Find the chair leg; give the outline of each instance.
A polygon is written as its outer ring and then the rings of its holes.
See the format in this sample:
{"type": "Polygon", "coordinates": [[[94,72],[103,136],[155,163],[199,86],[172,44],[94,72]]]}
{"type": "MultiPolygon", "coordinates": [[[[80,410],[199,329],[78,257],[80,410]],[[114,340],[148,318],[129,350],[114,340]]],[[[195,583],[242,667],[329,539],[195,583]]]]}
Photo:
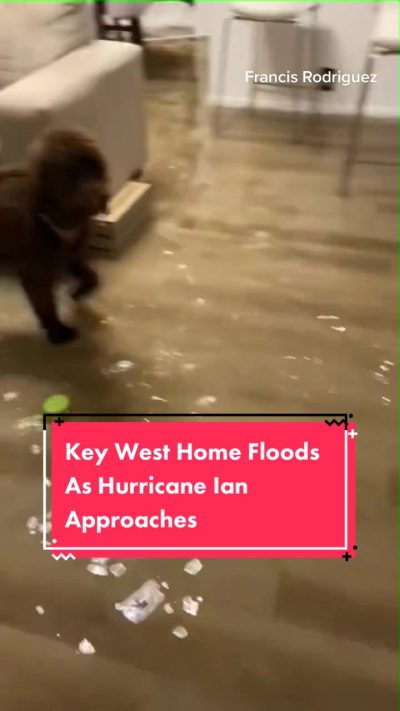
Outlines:
{"type": "MultiPolygon", "coordinates": [[[[320,57],[319,56],[319,45],[318,41],[319,37],[319,5],[315,5],[311,10],[312,16],[312,22],[309,28],[310,42],[310,68],[312,72],[316,72],[318,69],[320,57]]],[[[310,103],[309,111],[310,117],[310,125],[316,119],[319,113],[320,88],[312,83],[310,85],[310,95],[309,93],[310,103]]]]}
{"type": "MultiPolygon", "coordinates": [[[[369,83],[362,83],[360,91],[356,111],[350,129],[346,156],[343,165],[339,188],[339,194],[343,197],[348,196],[351,179],[357,159],[360,142],[360,138],[364,108],[368,93],[369,83]]],[[[367,56],[365,62],[363,73],[370,74],[374,66],[375,56],[368,50],[367,56]]]]}
{"type": "Polygon", "coordinates": [[[142,29],[139,17],[135,17],[131,19],[131,42],[140,46],[143,46],[143,36],[142,29]]]}
{"type": "MultiPolygon", "coordinates": [[[[261,63],[262,53],[261,51],[264,37],[264,24],[260,22],[254,22],[254,34],[252,68],[257,73],[261,71],[262,67],[262,61],[261,63]]],[[[252,81],[251,87],[250,102],[249,106],[252,111],[256,108],[257,88],[258,88],[256,83],[252,81]]]]}
{"type": "Polygon", "coordinates": [[[105,0],[95,0],[94,5],[95,20],[97,27],[97,34],[99,39],[104,39],[104,29],[103,20],[105,12],[105,0]]]}
{"type": "Polygon", "coordinates": [[[227,68],[227,63],[229,50],[231,26],[233,21],[231,17],[226,17],[222,26],[221,37],[219,61],[217,83],[217,100],[218,102],[216,116],[217,122],[219,125],[219,122],[223,100],[225,95],[225,88],[227,68]]]}
{"type": "MultiPolygon", "coordinates": [[[[301,86],[294,85],[292,89],[293,103],[293,136],[292,140],[297,143],[300,139],[301,117],[302,94],[301,96],[302,89],[301,86]]],[[[295,35],[295,70],[301,77],[304,57],[304,37],[303,28],[301,24],[294,25],[295,35]]]]}

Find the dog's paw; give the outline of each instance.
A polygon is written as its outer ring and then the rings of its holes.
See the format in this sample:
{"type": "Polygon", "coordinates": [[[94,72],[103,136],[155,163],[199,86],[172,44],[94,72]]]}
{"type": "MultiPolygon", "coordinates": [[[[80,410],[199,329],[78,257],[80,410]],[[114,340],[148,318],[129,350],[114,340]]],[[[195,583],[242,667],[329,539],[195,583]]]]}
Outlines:
{"type": "Polygon", "coordinates": [[[78,334],[77,330],[60,322],[57,324],[47,329],[47,336],[50,343],[58,345],[64,344],[72,341],[76,338],[78,334]]]}
{"type": "Polygon", "coordinates": [[[73,291],[71,295],[74,300],[78,301],[83,298],[90,295],[94,291],[99,287],[99,281],[97,275],[94,271],[88,269],[88,270],[78,284],[78,285],[73,291]]]}

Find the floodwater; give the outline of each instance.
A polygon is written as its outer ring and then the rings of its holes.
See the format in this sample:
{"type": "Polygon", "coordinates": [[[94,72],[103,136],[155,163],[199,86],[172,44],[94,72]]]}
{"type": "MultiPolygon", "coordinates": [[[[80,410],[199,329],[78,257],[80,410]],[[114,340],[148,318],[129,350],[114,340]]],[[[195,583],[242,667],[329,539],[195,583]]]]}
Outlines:
{"type": "MultiPolygon", "coordinates": [[[[318,711],[396,709],[396,415],[396,188],[394,171],[363,166],[357,171],[353,196],[344,202],[335,193],[343,135],[341,126],[329,127],[312,145],[290,144],[287,121],[270,122],[266,116],[227,115],[225,131],[216,136],[200,107],[194,83],[152,79],[148,91],[150,159],[147,175],[153,186],[153,216],[131,247],[117,259],[98,263],[104,287],[90,304],[71,316],[81,324],[81,339],[68,347],[54,348],[43,342],[18,286],[2,280],[0,289],[0,687],[2,711],[141,710],[318,711]],[[353,411],[357,425],[357,560],[206,560],[197,576],[184,573],[185,560],[127,560],[124,575],[93,576],[82,561],[57,562],[41,550],[39,538],[26,529],[27,520],[41,511],[40,431],[17,423],[40,412],[45,397],[57,392],[68,394],[74,411],[171,412],[353,411]],[[166,580],[165,601],[175,611],[168,615],[161,607],[142,624],[133,625],[113,608],[148,579],[166,580]],[[197,617],[182,611],[182,597],[203,597],[197,617]],[[183,640],[171,632],[180,625],[189,633],[183,640]],[[132,361],[134,368],[116,368],[118,361],[132,361]],[[95,654],[77,654],[78,646],[86,638],[83,648],[95,654]]],[[[391,146],[389,130],[372,127],[367,135],[384,150],[391,146]]]]}

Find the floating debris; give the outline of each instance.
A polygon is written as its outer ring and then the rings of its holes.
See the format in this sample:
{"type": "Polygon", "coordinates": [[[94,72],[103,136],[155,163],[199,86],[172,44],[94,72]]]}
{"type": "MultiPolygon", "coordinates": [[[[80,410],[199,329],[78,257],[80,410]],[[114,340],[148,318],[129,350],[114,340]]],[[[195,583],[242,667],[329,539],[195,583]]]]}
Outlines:
{"type": "Polygon", "coordinates": [[[197,601],[202,602],[203,602],[204,599],[203,596],[197,596],[196,599],[197,601]]]}
{"type": "Polygon", "coordinates": [[[387,385],[389,384],[389,380],[383,373],[376,371],[374,373],[375,380],[376,379],[380,382],[385,385],[387,385]]]}
{"type": "Polygon", "coordinates": [[[113,564],[109,566],[109,570],[114,577],[120,577],[126,573],[127,569],[127,568],[122,562],[118,562],[113,564]]]}
{"type": "Polygon", "coordinates": [[[396,364],[393,362],[388,360],[384,360],[384,364],[385,364],[389,366],[393,366],[396,364]]]}
{"type": "Polygon", "coordinates": [[[51,487],[51,482],[47,477],[46,479],[46,485],[48,488],[51,487]]]}
{"type": "Polygon", "coordinates": [[[317,319],[322,320],[339,320],[339,317],[334,315],[319,315],[318,314],[317,319]]]}
{"type": "Polygon", "coordinates": [[[291,355],[290,355],[283,356],[283,359],[288,360],[295,360],[298,358],[295,356],[291,355]]]}
{"type": "Polygon", "coordinates": [[[52,529],[52,526],[51,521],[46,521],[45,527],[40,521],[38,529],[41,534],[45,529],[46,534],[50,533],[52,529]]]}
{"type": "Polygon", "coordinates": [[[199,606],[200,606],[199,602],[191,597],[191,596],[188,595],[183,597],[182,602],[182,607],[185,613],[186,613],[193,616],[197,616],[199,610],[199,606]]]}
{"type": "Polygon", "coordinates": [[[196,369],[196,367],[197,367],[195,363],[183,363],[182,365],[182,369],[188,372],[190,372],[196,369]]]}
{"type": "Polygon", "coordinates": [[[42,428],[42,415],[35,415],[33,416],[26,417],[19,420],[14,424],[14,428],[19,431],[25,431],[30,429],[41,430],[42,428]]]}
{"type": "Polygon", "coordinates": [[[384,396],[381,397],[383,398],[381,398],[384,405],[387,406],[391,403],[391,399],[388,398],[384,396]]]}
{"type": "Polygon", "coordinates": [[[152,614],[155,610],[165,599],[165,595],[161,592],[159,584],[154,580],[150,580],[145,583],[125,600],[119,603],[115,603],[115,609],[121,612],[126,619],[131,622],[137,624],[143,621],[152,614]]]}
{"type": "Polygon", "coordinates": [[[3,400],[6,402],[10,402],[15,400],[18,399],[19,395],[17,392],[6,392],[4,393],[3,394],[3,400]]]}
{"type": "Polygon", "coordinates": [[[151,369],[153,375],[157,377],[169,377],[174,373],[177,367],[177,359],[182,358],[182,353],[175,350],[169,349],[163,346],[154,349],[153,354],[153,361],[151,369]]]}
{"type": "Polygon", "coordinates": [[[180,270],[185,270],[187,269],[187,265],[185,264],[177,264],[177,268],[180,270]]]}
{"type": "Polygon", "coordinates": [[[39,605],[38,604],[35,608],[36,612],[40,615],[44,615],[45,613],[45,611],[43,607],[39,605]]]}
{"type": "Polygon", "coordinates": [[[383,372],[387,372],[389,371],[389,367],[385,365],[384,366],[383,364],[379,366],[380,370],[385,371],[383,372]]]}
{"type": "Polygon", "coordinates": [[[196,404],[198,406],[203,407],[207,407],[212,405],[216,403],[217,398],[214,396],[210,395],[206,395],[197,399],[196,404]]]}
{"type": "Polygon", "coordinates": [[[122,372],[126,372],[133,368],[134,367],[134,363],[132,361],[128,360],[121,360],[117,362],[110,368],[110,372],[115,373],[122,372]]]}
{"type": "Polygon", "coordinates": [[[311,358],[311,357],[308,356],[304,356],[304,360],[309,361],[313,360],[311,358]]]}
{"type": "Polygon", "coordinates": [[[148,383],[143,381],[139,384],[141,384],[141,386],[146,388],[151,389],[151,385],[148,383]]]}
{"type": "Polygon", "coordinates": [[[163,250],[163,254],[167,256],[171,256],[175,253],[173,251],[169,250],[163,250]]]}
{"type": "Polygon", "coordinates": [[[270,237],[269,233],[264,231],[258,231],[254,232],[254,237],[257,239],[265,239],[270,237]]]}
{"type": "Polygon", "coordinates": [[[163,608],[167,615],[168,614],[172,614],[174,613],[174,609],[171,604],[167,603],[163,606],[163,608]]]}
{"type": "Polygon", "coordinates": [[[195,558],[190,560],[185,564],[184,569],[185,572],[192,576],[196,575],[202,570],[203,566],[203,565],[199,559],[195,558]]]}
{"type": "Polygon", "coordinates": [[[90,574],[91,573],[93,575],[105,577],[109,575],[106,565],[102,564],[94,563],[89,563],[86,568],[90,574]]]}
{"type": "Polygon", "coordinates": [[[317,357],[313,357],[312,359],[313,363],[317,365],[321,365],[323,364],[323,360],[317,357]]]}
{"type": "Polygon", "coordinates": [[[346,332],[346,327],[342,326],[331,326],[331,329],[342,333],[346,332]]]}
{"type": "Polygon", "coordinates": [[[30,452],[35,455],[39,455],[41,452],[42,451],[40,446],[36,444],[32,444],[30,448],[30,452]]]}
{"type": "Polygon", "coordinates": [[[164,398],[154,395],[152,395],[150,400],[162,402],[164,403],[168,403],[168,400],[164,398]]]}
{"type": "Polygon", "coordinates": [[[172,630],[172,634],[178,638],[181,639],[188,637],[188,632],[185,627],[181,626],[177,626],[172,630]]]}
{"type": "Polygon", "coordinates": [[[203,298],[200,297],[195,300],[196,305],[200,306],[204,306],[206,302],[204,298],[203,298]]]}
{"type": "Polygon", "coordinates": [[[299,376],[291,374],[290,376],[289,374],[289,378],[294,381],[296,381],[300,380],[299,376]]]}
{"type": "Polygon", "coordinates": [[[94,647],[88,639],[84,638],[84,639],[80,641],[78,647],[79,653],[86,655],[90,655],[94,654],[96,650],[95,649],[94,647]]]}
{"type": "Polygon", "coordinates": [[[162,581],[161,583],[161,587],[163,587],[165,589],[169,590],[170,588],[169,584],[165,581],[162,581]]]}
{"type": "Polygon", "coordinates": [[[34,535],[38,532],[39,528],[39,521],[37,517],[35,516],[31,516],[28,520],[26,524],[27,529],[29,530],[30,535],[34,535]]]}
{"type": "Polygon", "coordinates": [[[143,420],[144,422],[149,423],[152,421],[149,419],[144,417],[143,420]]]}
{"type": "Polygon", "coordinates": [[[101,565],[106,565],[109,559],[110,558],[92,558],[91,561],[93,563],[101,565]]]}

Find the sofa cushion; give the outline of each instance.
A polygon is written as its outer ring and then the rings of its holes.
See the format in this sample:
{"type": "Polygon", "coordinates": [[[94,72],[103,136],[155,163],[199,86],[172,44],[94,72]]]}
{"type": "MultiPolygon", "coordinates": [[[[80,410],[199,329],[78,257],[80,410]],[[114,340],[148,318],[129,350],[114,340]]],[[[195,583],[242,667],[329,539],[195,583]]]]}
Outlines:
{"type": "Polygon", "coordinates": [[[26,3],[0,3],[0,89],[16,81],[92,40],[95,36],[95,26],[93,12],[90,3],[62,2],[36,2],[32,4],[26,3]]]}

